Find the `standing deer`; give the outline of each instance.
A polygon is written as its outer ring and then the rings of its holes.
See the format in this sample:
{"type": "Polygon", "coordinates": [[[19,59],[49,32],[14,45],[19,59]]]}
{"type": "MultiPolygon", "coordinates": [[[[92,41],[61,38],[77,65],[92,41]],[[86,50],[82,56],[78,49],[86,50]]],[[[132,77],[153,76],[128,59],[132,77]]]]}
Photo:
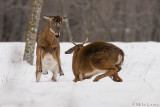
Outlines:
{"type": "Polygon", "coordinates": [[[96,76],[94,80],[93,81],[95,82],[107,76],[108,76],[114,81],[118,82],[122,82],[122,79],[118,76],[118,72],[121,70],[121,66],[124,60],[124,53],[121,49],[114,45],[109,43],[103,42],[94,42],[88,45],[84,46],[83,45],[88,41],[88,37],[86,40],[86,41],[81,44],[75,44],[72,40],[72,38],[70,38],[70,42],[72,42],[75,46],[66,51],[65,54],[69,54],[73,53],[72,65],[72,69],[75,77],[74,82],[80,81],[86,79],[88,79],[97,74],[101,73],[100,75],[96,76]]]}
{"type": "Polygon", "coordinates": [[[64,74],[61,68],[60,53],[60,48],[59,39],[58,39],[60,35],[60,30],[62,26],[62,22],[68,17],[52,16],[44,16],[45,19],[49,21],[43,30],[40,34],[38,38],[37,46],[36,51],[37,58],[36,61],[36,81],[39,82],[42,73],[43,75],[48,74],[48,70],[50,70],[53,74],[52,79],[53,81],[57,81],[57,77],[56,79],[58,72],[60,75],[64,75],[64,74]]]}

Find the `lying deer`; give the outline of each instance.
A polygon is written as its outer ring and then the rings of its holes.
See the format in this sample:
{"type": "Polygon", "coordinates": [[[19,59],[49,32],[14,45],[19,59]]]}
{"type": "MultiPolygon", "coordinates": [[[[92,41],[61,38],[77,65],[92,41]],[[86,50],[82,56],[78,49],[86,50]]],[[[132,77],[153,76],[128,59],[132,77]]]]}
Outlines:
{"type": "Polygon", "coordinates": [[[36,51],[37,58],[36,63],[36,81],[39,82],[41,74],[48,74],[48,70],[50,70],[53,74],[52,79],[53,81],[57,81],[57,79],[56,79],[58,72],[60,75],[64,75],[64,74],[61,68],[60,53],[60,46],[59,41],[60,31],[62,24],[66,17],[54,16],[44,16],[45,19],[49,21],[43,30],[40,34],[38,38],[37,46],[36,51]]]}
{"type": "Polygon", "coordinates": [[[86,46],[82,46],[88,41],[88,37],[86,40],[86,41],[81,44],[75,44],[72,40],[72,38],[70,38],[70,42],[72,42],[75,46],[66,51],[65,54],[69,54],[73,53],[72,68],[75,78],[73,81],[75,82],[90,78],[95,75],[101,73],[101,75],[96,76],[94,80],[93,81],[95,82],[107,76],[111,77],[112,80],[118,82],[122,82],[122,79],[118,76],[118,72],[121,70],[121,66],[124,60],[124,54],[122,50],[116,46],[112,44],[104,42],[94,42],[86,46]]]}

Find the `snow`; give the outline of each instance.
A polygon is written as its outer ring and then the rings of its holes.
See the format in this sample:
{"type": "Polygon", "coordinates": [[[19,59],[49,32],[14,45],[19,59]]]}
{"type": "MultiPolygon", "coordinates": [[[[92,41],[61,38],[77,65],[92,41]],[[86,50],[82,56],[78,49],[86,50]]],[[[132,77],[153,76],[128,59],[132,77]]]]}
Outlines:
{"type": "Polygon", "coordinates": [[[32,66],[22,60],[24,51],[25,44],[16,42],[14,43],[5,43],[1,42],[0,45],[0,103],[0,107],[160,107],[160,62],[160,53],[159,46],[160,48],[160,43],[154,42],[125,43],[117,42],[112,43],[124,50],[125,54],[125,58],[122,70],[118,73],[123,80],[123,82],[114,82],[108,77],[102,79],[98,82],[93,82],[94,76],[93,78],[75,83],[73,82],[74,76],[72,72],[72,55],[65,55],[64,52],[73,46],[71,43],[61,43],[61,56],[62,68],[65,74],[64,76],[58,77],[58,82],[51,81],[52,74],[50,71],[48,75],[43,75],[39,83],[35,83],[35,59],[34,61],[34,65],[32,66]]]}

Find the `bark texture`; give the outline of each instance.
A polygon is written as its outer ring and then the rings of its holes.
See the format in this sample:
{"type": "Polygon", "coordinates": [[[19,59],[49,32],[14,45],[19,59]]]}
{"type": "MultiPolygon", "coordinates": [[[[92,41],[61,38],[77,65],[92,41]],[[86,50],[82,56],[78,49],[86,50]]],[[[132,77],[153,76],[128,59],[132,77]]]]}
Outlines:
{"type": "Polygon", "coordinates": [[[24,57],[23,59],[27,61],[28,63],[33,64],[34,52],[36,40],[38,28],[40,17],[42,7],[43,3],[43,0],[34,0],[31,14],[29,22],[28,29],[26,37],[26,44],[25,48],[24,57]]]}

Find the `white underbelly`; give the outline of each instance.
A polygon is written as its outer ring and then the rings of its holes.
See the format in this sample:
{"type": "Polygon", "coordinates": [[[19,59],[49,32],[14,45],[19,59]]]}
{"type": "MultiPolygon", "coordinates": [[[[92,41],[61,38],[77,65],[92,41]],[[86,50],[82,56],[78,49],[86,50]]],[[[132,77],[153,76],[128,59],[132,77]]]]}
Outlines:
{"type": "Polygon", "coordinates": [[[89,73],[85,73],[86,78],[87,77],[90,76],[94,76],[94,75],[107,72],[107,70],[103,70],[95,69],[95,70],[89,73]]]}
{"type": "Polygon", "coordinates": [[[56,70],[57,72],[58,68],[58,64],[57,61],[53,58],[52,54],[48,53],[43,57],[42,62],[42,73],[44,73],[48,71],[48,70],[52,71],[52,72],[56,70]]]}

